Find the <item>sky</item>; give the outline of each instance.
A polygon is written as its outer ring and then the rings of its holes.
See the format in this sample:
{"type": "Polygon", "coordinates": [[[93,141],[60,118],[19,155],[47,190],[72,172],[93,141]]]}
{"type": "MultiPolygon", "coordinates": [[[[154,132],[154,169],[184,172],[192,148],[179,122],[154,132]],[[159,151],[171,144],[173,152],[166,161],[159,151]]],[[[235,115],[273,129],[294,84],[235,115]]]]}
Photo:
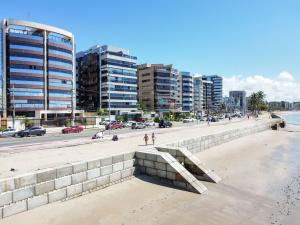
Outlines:
{"type": "Polygon", "coordinates": [[[102,1],[104,0],[88,1],[69,0],[59,1],[55,0],[49,1],[14,0],[13,4],[9,1],[2,2],[0,9],[0,19],[15,19],[28,20],[57,27],[72,32],[75,36],[76,51],[85,50],[96,44],[116,46],[130,50],[130,54],[138,57],[138,64],[147,63],[173,64],[174,68],[195,74],[208,75],[218,74],[223,76],[224,88],[223,95],[228,97],[228,90],[245,90],[249,96],[252,92],[263,90],[266,94],[268,101],[300,101],[300,0],[250,0],[246,1],[236,0],[191,0],[187,1],[167,0],[153,0],[149,1],[135,0],[102,1]]]}

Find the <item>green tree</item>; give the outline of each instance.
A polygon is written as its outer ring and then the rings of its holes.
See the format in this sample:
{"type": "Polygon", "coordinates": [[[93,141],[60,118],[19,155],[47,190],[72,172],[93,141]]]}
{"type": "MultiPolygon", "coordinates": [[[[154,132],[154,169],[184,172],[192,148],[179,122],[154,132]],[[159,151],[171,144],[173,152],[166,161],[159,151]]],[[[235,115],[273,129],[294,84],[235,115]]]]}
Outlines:
{"type": "Polygon", "coordinates": [[[234,99],[235,106],[234,109],[235,107],[235,111],[236,113],[236,109],[238,105],[239,99],[240,98],[236,97],[234,99]]]}
{"type": "Polygon", "coordinates": [[[141,102],[138,102],[137,105],[137,109],[139,110],[143,110],[144,112],[148,110],[147,109],[146,105],[141,102]]]}
{"type": "Polygon", "coordinates": [[[105,113],[103,108],[97,108],[97,114],[100,116],[104,114],[105,113]]]}
{"type": "Polygon", "coordinates": [[[221,107],[221,113],[225,112],[226,107],[225,102],[222,102],[221,107]]]}
{"type": "Polygon", "coordinates": [[[123,123],[124,119],[123,116],[117,116],[117,121],[122,121],[123,123]]]}
{"type": "Polygon", "coordinates": [[[20,122],[20,123],[25,125],[26,128],[31,127],[33,124],[31,120],[27,118],[25,118],[25,119],[20,122]]]}

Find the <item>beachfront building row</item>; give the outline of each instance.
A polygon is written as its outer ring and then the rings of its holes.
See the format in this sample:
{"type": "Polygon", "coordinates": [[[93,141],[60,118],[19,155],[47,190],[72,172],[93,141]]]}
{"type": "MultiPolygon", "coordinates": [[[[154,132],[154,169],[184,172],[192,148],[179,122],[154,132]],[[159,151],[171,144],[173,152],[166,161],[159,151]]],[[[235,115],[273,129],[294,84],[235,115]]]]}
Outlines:
{"type": "Polygon", "coordinates": [[[72,98],[72,94],[74,87],[74,35],[67,31],[54,27],[42,24],[27,21],[11,19],[7,20],[3,19],[0,24],[0,110],[3,117],[11,116],[15,107],[15,115],[24,115],[30,117],[47,118],[74,113],[74,98],[72,98]]]}

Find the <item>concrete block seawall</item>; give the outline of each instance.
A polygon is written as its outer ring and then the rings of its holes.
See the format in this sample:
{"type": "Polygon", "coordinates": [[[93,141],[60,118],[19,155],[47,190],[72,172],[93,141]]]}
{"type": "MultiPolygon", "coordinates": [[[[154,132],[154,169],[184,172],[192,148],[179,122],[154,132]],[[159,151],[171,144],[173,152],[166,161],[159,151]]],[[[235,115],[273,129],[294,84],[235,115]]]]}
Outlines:
{"type": "Polygon", "coordinates": [[[128,152],[107,157],[69,164],[61,166],[33,172],[6,179],[0,180],[0,219],[28,210],[50,203],[72,197],[77,196],[90,191],[100,189],[127,179],[140,172],[140,168],[137,164],[137,160],[135,158],[135,152],[128,152]]]}
{"type": "Polygon", "coordinates": [[[257,125],[248,126],[240,128],[230,130],[213,134],[195,137],[189,139],[181,140],[163,145],[161,146],[164,147],[168,146],[171,147],[183,147],[193,154],[195,154],[199,152],[227,142],[235,139],[239,138],[259,132],[265,131],[266,130],[270,130],[273,125],[278,123],[282,121],[278,119],[275,119],[277,120],[257,124],[257,125]]]}

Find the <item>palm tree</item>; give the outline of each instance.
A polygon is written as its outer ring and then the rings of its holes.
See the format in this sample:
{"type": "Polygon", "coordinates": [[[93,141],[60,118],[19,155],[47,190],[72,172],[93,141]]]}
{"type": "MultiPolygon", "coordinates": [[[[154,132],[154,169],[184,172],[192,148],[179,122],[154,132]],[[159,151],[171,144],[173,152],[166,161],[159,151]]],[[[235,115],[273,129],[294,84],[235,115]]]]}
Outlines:
{"type": "Polygon", "coordinates": [[[221,112],[222,112],[226,109],[225,102],[222,102],[221,107],[221,112]]]}
{"type": "Polygon", "coordinates": [[[235,112],[236,110],[237,104],[239,100],[238,96],[237,98],[236,96],[234,100],[235,104],[235,112]]]}
{"type": "Polygon", "coordinates": [[[258,94],[256,93],[252,93],[250,96],[250,102],[249,102],[250,104],[252,113],[255,113],[253,112],[257,109],[258,101],[258,94]]]}

